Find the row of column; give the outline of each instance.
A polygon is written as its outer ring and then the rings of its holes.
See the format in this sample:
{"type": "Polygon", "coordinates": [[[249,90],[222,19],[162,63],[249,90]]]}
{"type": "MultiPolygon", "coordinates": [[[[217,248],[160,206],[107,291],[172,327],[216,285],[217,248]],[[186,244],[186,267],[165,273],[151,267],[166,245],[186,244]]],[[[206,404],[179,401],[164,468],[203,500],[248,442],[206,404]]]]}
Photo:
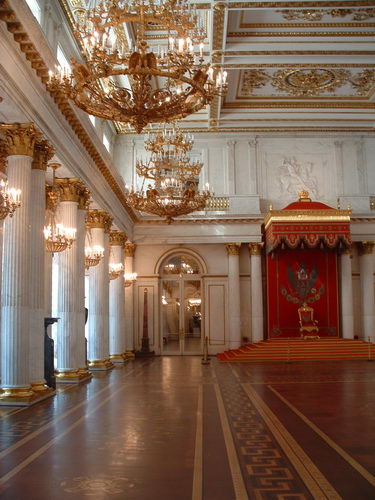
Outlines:
{"type": "MultiPolygon", "coordinates": [[[[360,275],[360,284],[362,331],[362,339],[375,341],[375,308],[374,285],[374,265],[373,250],[375,246],[375,242],[362,242],[358,245],[359,253],[360,275]]],[[[237,349],[241,344],[240,301],[240,285],[239,258],[241,243],[233,243],[226,245],[228,256],[228,301],[230,322],[229,327],[229,349],[237,349]]],[[[264,322],[262,269],[261,262],[262,243],[249,243],[250,262],[251,268],[250,272],[251,284],[251,342],[258,342],[264,339],[264,322]]],[[[342,252],[340,259],[341,279],[340,287],[341,297],[341,308],[342,334],[343,338],[354,338],[354,315],[352,282],[351,249],[342,252]]]]}
{"type": "MultiPolygon", "coordinates": [[[[241,243],[232,243],[226,245],[228,256],[228,297],[229,316],[230,320],[229,325],[229,349],[236,349],[242,344],[241,333],[240,285],[239,258],[241,243]]],[[[262,243],[249,243],[249,248],[251,271],[250,277],[251,279],[251,322],[252,342],[258,342],[263,340],[263,291],[262,274],[261,257],[262,243]]]]}
{"type": "MultiPolygon", "coordinates": [[[[3,239],[2,273],[1,334],[1,383],[0,404],[27,405],[49,396],[55,392],[46,386],[44,376],[44,316],[51,316],[52,276],[52,256],[46,253],[43,229],[45,223],[46,195],[45,177],[47,166],[54,153],[53,149],[32,124],[1,125],[5,140],[0,145],[6,152],[8,185],[22,190],[21,204],[12,217],[6,218],[0,235],[3,239]]],[[[70,248],[53,256],[58,269],[57,278],[57,350],[56,378],[61,382],[79,382],[90,377],[89,370],[113,368],[113,362],[123,362],[126,357],[125,324],[125,296],[123,275],[109,282],[109,259],[116,263],[124,265],[124,250],[127,235],[120,231],[110,231],[112,219],[105,211],[88,209],[90,194],[85,185],[77,178],[55,179],[55,186],[60,198],[59,212],[63,226],[76,228],[76,239],[70,248]],[[89,269],[89,333],[88,352],[86,357],[85,324],[85,244],[86,228],[92,232],[94,245],[101,245],[104,249],[104,255],[98,266],[89,269]]],[[[129,243],[133,256],[135,246],[129,243]]]]}

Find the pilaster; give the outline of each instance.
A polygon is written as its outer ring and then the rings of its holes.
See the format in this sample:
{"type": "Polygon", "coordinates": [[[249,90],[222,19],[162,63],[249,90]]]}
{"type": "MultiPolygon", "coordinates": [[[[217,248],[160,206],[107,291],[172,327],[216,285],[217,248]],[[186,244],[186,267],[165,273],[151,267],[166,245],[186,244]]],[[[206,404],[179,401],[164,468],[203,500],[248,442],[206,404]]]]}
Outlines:
{"type": "MultiPolygon", "coordinates": [[[[134,343],[134,306],[133,299],[134,301],[133,285],[125,288],[125,316],[126,320],[125,325],[125,343],[126,353],[127,357],[134,357],[134,343]]],[[[136,244],[131,242],[125,242],[125,272],[130,273],[134,272],[134,258],[136,250],[136,244]]]]}
{"type": "Polygon", "coordinates": [[[252,343],[263,341],[264,320],[263,315],[263,288],[262,275],[261,256],[263,243],[249,243],[249,249],[251,269],[251,314],[252,336],[252,343]]]}
{"type": "Polygon", "coordinates": [[[375,328],[375,309],[374,286],[374,260],[373,251],[375,244],[373,241],[364,241],[359,246],[360,280],[361,293],[362,311],[362,338],[367,341],[369,337],[374,342],[375,328]]]}
{"type": "Polygon", "coordinates": [[[347,249],[342,252],[340,257],[341,263],[341,308],[342,330],[342,334],[343,338],[354,338],[354,326],[353,303],[352,278],[352,268],[351,261],[352,257],[351,253],[351,249],[347,249]]]}
{"type": "Polygon", "coordinates": [[[229,349],[237,349],[241,344],[240,317],[240,286],[239,263],[239,256],[241,243],[232,243],[226,245],[228,256],[228,297],[229,315],[230,319],[229,324],[229,349]]]}

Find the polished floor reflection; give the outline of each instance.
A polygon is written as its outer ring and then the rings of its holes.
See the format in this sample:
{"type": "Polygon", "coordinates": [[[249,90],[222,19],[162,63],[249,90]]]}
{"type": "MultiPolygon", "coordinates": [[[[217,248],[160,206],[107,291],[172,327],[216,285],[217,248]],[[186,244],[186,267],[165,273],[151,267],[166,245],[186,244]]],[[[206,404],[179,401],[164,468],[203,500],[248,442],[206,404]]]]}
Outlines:
{"type": "Polygon", "coordinates": [[[375,363],[356,361],[283,364],[279,363],[233,365],[212,359],[210,365],[202,367],[200,357],[182,357],[178,356],[135,361],[108,374],[97,374],[91,382],[80,387],[70,386],[63,388],[56,397],[29,408],[1,408],[0,433],[0,499],[124,499],[145,500],[159,498],[165,500],[297,499],[331,499],[366,500],[375,497],[375,363]]]}

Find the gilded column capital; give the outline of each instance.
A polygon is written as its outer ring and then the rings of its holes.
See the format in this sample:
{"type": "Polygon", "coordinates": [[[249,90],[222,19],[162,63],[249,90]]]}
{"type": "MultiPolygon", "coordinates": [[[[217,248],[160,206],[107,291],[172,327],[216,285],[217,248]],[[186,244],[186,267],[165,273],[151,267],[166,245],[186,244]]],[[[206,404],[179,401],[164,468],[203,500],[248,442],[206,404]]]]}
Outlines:
{"type": "Polygon", "coordinates": [[[374,241],[364,241],[359,244],[359,255],[372,254],[375,243],[374,241]]]}
{"type": "Polygon", "coordinates": [[[352,251],[352,248],[351,247],[343,249],[341,253],[343,254],[350,255],[351,255],[352,251]]]}
{"type": "Polygon", "coordinates": [[[1,141],[0,139],[0,174],[6,174],[6,160],[8,155],[7,150],[7,145],[5,141],[1,141]]]}
{"type": "Polygon", "coordinates": [[[21,155],[33,157],[35,141],[37,136],[37,131],[32,123],[27,123],[23,124],[1,124],[0,127],[2,129],[6,139],[8,156],[21,155]]]}
{"type": "Polygon", "coordinates": [[[229,243],[231,244],[226,244],[226,247],[228,255],[231,255],[238,256],[240,252],[241,243],[229,243]]]}
{"type": "Polygon", "coordinates": [[[109,233],[109,242],[110,246],[120,246],[124,247],[127,239],[125,232],[118,230],[111,230],[109,233]]]}
{"type": "Polygon", "coordinates": [[[46,204],[46,210],[55,211],[59,200],[59,196],[58,191],[55,186],[54,186],[50,184],[46,184],[45,186],[46,204]]]}
{"type": "Polygon", "coordinates": [[[69,202],[67,201],[79,203],[79,199],[81,195],[82,190],[84,190],[85,186],[83,182],[78,178],[55,178],[55,184],[57,188],[59,193],[59,197],[61,202],[69,202]]]}
{"type": "Polygon", "coordinates": [[[261,255],[262,249],[264,244],[261,242],[252,242],[250,243],[249,244],[249,252],[251,256],[257,256],[261,255]]]}
{"type": "Polygon", "coordinates": [[[48,161],[51,160],[55,152],[54,148],[50,144],[47,140],[43,139],[43,140],[35,142],[33,158],[32,165],[32,169],[42,170],[46,171],[47,167],[48,161]]]}
{"type": "Polygon", "coordinates": [[[91,202],[91,193],[90,191],[82,181],[81,183],[81,189],[79,194],[78,207],[79,210],[88,210],[91,202]]]}
{"type": "Polygon", "coordinates": [[[125,256],[128,257],[134,257],[136,249],[136,244],[131,242],[126,242],[125,245],[125,256]]]}
{"type": "Polygon", "coordinates": [[[97,209],[88,209],[86,216],[86,227],[90,229],[93,228],[103,228],[107,233],[110,229],[112,224],[113,219],[106,211],[97,209]]]}

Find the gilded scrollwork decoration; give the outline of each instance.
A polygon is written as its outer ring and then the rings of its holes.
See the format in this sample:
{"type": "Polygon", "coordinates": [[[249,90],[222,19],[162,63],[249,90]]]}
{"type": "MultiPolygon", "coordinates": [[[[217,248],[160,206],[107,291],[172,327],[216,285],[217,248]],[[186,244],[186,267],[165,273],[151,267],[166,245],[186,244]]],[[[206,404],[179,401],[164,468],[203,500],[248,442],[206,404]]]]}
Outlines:
{"type": "Polygon", "coordinates": [[[283,18],[289,21],[301,20],[308,21],[321,21],[325,16],[329,16],[335,19],[350,16],[352,21],[363,21],[375,18],[375,8],[367,8],[349,9],[340,8],[336,9],[312,9],[292,10],[294,9],[280,10],[275,11],[282,14],[283,18]]]}
{"type": "Polygon", "coordinates": [[[319,69],[283,69],[275,72],[272,78],[271,85],[278,90],[283,91],[293,96],[316,96],[328,92],[333,92],[346,83],[350,76],[350,72],[342,69],[328,69],[323,68],[319,69]]]}
{"type": "Polygon", "coordinates": [[[243,70],[240,86],[240,93],[241,97],[256,95],[255,91],[264,87],[268,84],[280,93],[299,98],[304,97],[314,97],[326,94],[333,96],[336,91],[346,86],[346,95],[366,96],[370,96],[375,88],[375,69],[364,69],[358,72],[340,68],[299,68],[285,68],[277,70],[253,69],[243,70]]]}

